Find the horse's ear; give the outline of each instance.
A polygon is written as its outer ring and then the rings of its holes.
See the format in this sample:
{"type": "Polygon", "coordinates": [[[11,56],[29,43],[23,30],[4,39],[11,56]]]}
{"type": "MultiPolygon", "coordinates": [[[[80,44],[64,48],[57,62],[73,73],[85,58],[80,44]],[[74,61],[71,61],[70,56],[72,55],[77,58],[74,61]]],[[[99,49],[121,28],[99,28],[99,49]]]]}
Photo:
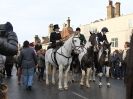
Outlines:
{"type": "Polygon", "coordinates": [[[90,32],[90,35],[92,35],[92,32],[90,32]]]}

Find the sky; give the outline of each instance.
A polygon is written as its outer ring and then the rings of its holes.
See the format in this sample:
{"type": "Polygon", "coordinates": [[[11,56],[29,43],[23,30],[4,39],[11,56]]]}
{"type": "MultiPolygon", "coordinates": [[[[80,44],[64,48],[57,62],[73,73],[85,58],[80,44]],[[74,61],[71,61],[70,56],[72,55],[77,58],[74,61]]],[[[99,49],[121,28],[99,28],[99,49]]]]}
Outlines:
{"type": "MultiPolygon", "coordinates": [[[[0,24],[3,24],[7,22],[8,21],[12,23],[14,30],[16,33],[18,37],[19,43],[23,44],[23,41],[28,40],[31,42],[35,39],[34,38],[35,35],[39,35],[40,37],[49,35],[48,34],[48,28],[49,24],[59,24],[59,25],[61,28],[66,21],[69,16],[71,20],[71,28],[72,26],[75,31],[75,28],[81,25],[89,24],[89,23],[94,21],[98,19],[105,19],[106,17],[106,7],[108,4],[108,0],[0,0],[0,24]]],[[[121,14],[124,15],[133,13],[133,0],[119,0],[121,3],[121,14]]],[[[112,0],[114,5],[117,0],[112,0]]]]}

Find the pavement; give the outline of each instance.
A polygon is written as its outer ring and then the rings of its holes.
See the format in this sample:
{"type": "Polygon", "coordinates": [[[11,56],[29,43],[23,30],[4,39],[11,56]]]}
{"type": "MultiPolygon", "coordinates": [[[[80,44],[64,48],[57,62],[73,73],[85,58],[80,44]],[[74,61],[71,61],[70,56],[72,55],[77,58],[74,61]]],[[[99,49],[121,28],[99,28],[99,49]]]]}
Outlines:
{"type": "Polygon", "coordinates": [[[8,99],[125,99],[125,87],[123,81],[124,80],[121,80],[111,79],[111,88],[107,88],[105,81],[105,79],[103,79],[103,87],[101,88],[99,88],[97,79],[95,83],[93,81],[90,88],[82,87],[79,84],[79,82],[71,83],[69,83],[69,88],[66,92],[66,90],[60,91],[58,90],[57,83],[54,85],[50,84],[49,86],[46,86],[45,81],[37,81],[37,79],[35,76],[34,81],[33,87],[31,91],[27,91],[23,85],[18,85],[17,82],[17,78],[15,70],[14,71],[11,78],[7,78],[6,77],[5,82],[8,86],[8,99]]]}

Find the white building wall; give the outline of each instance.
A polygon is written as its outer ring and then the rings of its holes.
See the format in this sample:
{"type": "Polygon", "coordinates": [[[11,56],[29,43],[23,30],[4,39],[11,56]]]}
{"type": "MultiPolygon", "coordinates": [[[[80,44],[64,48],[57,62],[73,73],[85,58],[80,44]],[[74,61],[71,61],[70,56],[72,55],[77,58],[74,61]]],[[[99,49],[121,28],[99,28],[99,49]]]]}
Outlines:
{"type": "Polygon", "coordinates": [[[103,27],[107,27],[109,31],[107,34],[107,39],[108,37],[109,42],[111,42],[111,38],[118,38],[118,47],[112,47],[112,51],[116,49],[124,49],[124,44],[126,41],[130,41],[131,31],[133,28],[133,14],[129,14],[129,15],[119,17],[110,19],[107,20],[94,23],[86,24],[87,25],[82,25],[80,26],[81,30],[81,31],[86,37],[88,39],[90,35],[89,31],[96,28],[99,31],[101,31],[102,26],[103,27]]]}

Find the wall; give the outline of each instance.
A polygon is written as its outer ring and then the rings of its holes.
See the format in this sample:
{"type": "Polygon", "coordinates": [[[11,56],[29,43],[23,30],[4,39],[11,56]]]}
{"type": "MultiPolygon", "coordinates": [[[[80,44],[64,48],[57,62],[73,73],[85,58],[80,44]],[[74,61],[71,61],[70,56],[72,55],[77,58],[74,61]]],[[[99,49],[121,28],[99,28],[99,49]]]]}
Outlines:
{"type": "Polygon", "coordinates": [[[131,31],[133,28],[133,14],[128,14],[130,15],[127,15],[119,17],[114,18],[99,22],[87,24],[86,25],[82,25],[80,26],[81,30],[81,31],[86,37],[88,39],[90,34],[89,31],[96,28],[99,31],[101,31],[102,26],[103,27],[107,27],[109,30],[108,34],[107,32],[107,37],[110,42],[112,37],[113,38],[117,37],[118,39],[118,47],[112,47],[112,51],[116,49],[122,49],[124,48],[124,44],[126,41],[130,41],[131,31]]]}

